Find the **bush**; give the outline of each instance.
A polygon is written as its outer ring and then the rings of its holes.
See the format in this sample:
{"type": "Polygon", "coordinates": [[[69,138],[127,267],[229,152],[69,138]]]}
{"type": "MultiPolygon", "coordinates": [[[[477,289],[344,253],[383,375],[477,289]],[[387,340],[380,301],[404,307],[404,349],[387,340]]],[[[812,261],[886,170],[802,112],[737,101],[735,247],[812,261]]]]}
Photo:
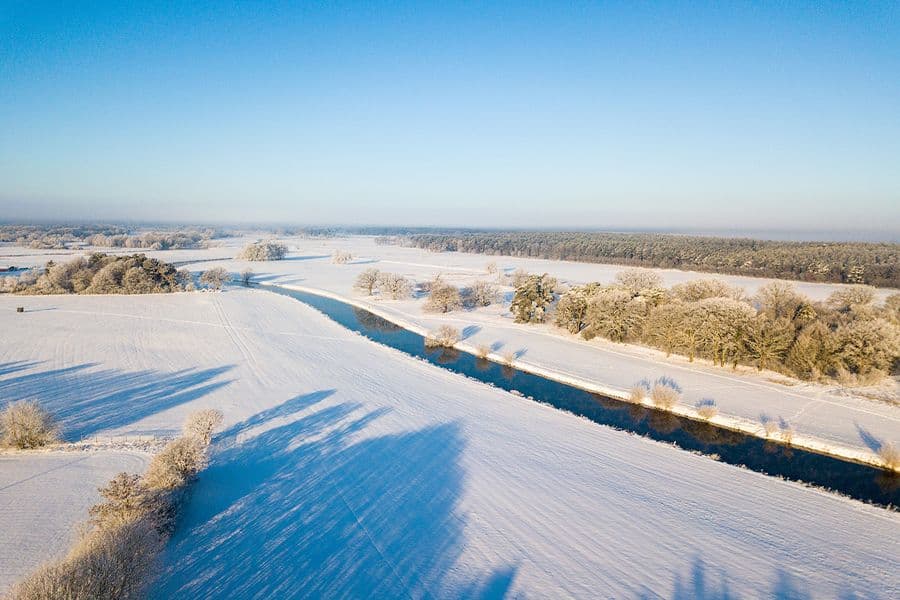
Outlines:
{"type": "Polygon", "coordinates": [[[219,427],[223,420],[223,415],[220,411],[213,409],[204,409],[191,414],[187,419],[184,425],[183,430],[185,436],[194,436],[200,439],[207,447],[211,441],[213,431],[219,427]]]}
{"type": "Polygon", "coordinates": [[[460,339],[460,332],[451,326],[447,325],[442,325],[435,331],[430,333],[426,338],[425,343],[427,347],[443,347],[452,348],[460,339]]]}
{"type": "Polygon", "coordinates": [[[631,402],[639,404],[643,402],[647,394],[647,387],[643,384],[637,384],[630,389],[629,398],[631,402]]]}
{"type": "Polygon", "coordinates": [[[219,290],[229,279],[229,274],[223,267],[216,267],[202,273],[200,277],[200,282],[215,290],[219,290]]]}
{"type": "Polygon", "coordinates": [[[250,269],[246,269],[241,272],[241,281],[244,286],[249,286],[254,275],[254,272],[250,269]]]}
{"type": "Polygon", "coordinates": [[[338,250],[333,253],[332,258],[332,264],[345,264],[351,261],[353,257],[351,253],[338,250]]]}
{"type": "Polygon", "coordinates": [[[464,294],[468,303],[472,306],[489,306],[498,301],[500,296],[497,287],[489,282],[485,281],[476,281],[471,287],[466,289],[464,294]]]}
{"type": "Polygon", "coordinates": [[[91,521],[95,526],[103,528],[114,527],[135,519],[147,513],[152,501],[152,494],[139,475],[122,472],[117,475],[104,487],[98,490],[105,501],[95,505],[90,509],[91,521]]]}
{"type": "Polygon", "coordinates": [[[35,401],[20,401],[18,402],[10,403],[0,415],[0,431],[3,445],[21,449],[30,449],[44,446],[59,441],[59,431],[51,415],[35,401]]]}
{"type": "Polygon", "coordinates": [[[892,443],[882,443],[878,450],[878,455],[882,462],[884,468],[894,471],[900,471],[900,450],[892,443]]]}
{"type": "Polygon", "coordinates": [[[491,352],[491,347],[485,344],[476,346],[476,355],[478,359],[486,360],[491,352]]]}
{"type": "Polygon", "coordinates": [[[171,490],[182,486],[191,480],[206,465],[206,446],[200,438],[195,436],[185,436],[168,443],[163,450],[153,458],[143,479],[148,488],[160,490],[171,490]]]}
{"type": "Polygon", "coordinates": [[[283,259],[287,252],[287,247],[283,244],[270,241],[263,241],[246,245],[238,255],[237,258],[242,260],[257,261],[270,261],[283,259]]]}
{"type": "Polygon", "coordinates": [[[411,281],[399,275],[388,273],[382,273],[378,276],[377,283],[377,287],[381,295],[395,300],[399,300],[408,298],[412,295],[413,285],[411,281]]]}
{"type": "Polygon", "coordinates": [[[459,309],[462,305],[460,290],[456,287],[445,283],[438,278],[430,283],[430,295],[424,306],[425,311],[444,313],[459,309]]]}
{"type": "Polygon", "coordinates": [[[661,382],[656,382],[653,387],[650,394],[652,400],[655,406],[665,410],[669,410],[674,407],[680,397],[680,393],[676,388],[661,382]]]}
{"type": "Polygon", "coordinates": [[[697,404],[696,409],[699,416],[706,420],[710,420],[718,414],[718,410],[713,400],[709,399],[703,399],[697,404]]]}

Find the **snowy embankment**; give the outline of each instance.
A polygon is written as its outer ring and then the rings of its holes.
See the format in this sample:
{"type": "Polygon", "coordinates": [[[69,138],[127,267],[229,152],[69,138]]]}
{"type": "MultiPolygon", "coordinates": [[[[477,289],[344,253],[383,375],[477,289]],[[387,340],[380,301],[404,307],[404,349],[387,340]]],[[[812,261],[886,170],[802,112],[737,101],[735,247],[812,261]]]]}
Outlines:
{"type": "MultiPolygon", "coordinates": [[[[285,261],[258,263],[230,260],[213,263],[237,273],[249,268],[256,272],[256,281],[285,285],[325,294],[359,305],[419,333],[448,323],[464,333],[463,347],[492,346],[497,354],[513,352],[519,368],[616,397],[626,397],[631,387],[640,380],[667,377],[677,382],[684,392],[675,412],[690,416],[699,402],[713,400],[719,409],[718,424],[765,437],[764,421],[785,422],[793,429],[793,442],[811,449],[869,463],[878,463],[877,450],[883,443],[900,443],[900,404],[896,382],[886,381],[878,392],[881,397],[894,398],[894,404],[864,396],[870,392],[796,381],[771,372],[758,373],[752,368],[742,367],[736,372],[701,362],[690,363],[683,357],[667,357],[657,350],[597,339],[587,342],[549,325],[529,326],[515,324],[504,307],[496,306],[439,315],[423,313],[424,300],[392,301],[362,296],[352,290],[356,276],[369,267],[423,281],[440,274],[449,283],[462,286],[491,277],[484,269],[490,260],[506,271],[521,268],[534,272],[547,272],[568,282],[611,281],[623,267],[455,253],[431,253],[418,249],[376,245],[371,238],[356,237],[324,240],[285,239],[292,251],[285,261]],[[333,265],[330,257],[335,250],[349,251],[356,258],[351,264],[333,265]]],[[[824,299],[841,285],[796,283],[798,290],[816,299],[824,299]]],[[[750,295],[770,280],[731,276],[716,276],[733,285],[741,285],[750,295]]],[[[712,275],[670,270],[657,270],[664,278],[666,285],[712,275]]],[[[881,299],[895,290],[881,289],[878,294],[881,299]]],[[[200,262],[187,268],[201,270],[207,266],[200,262]]]]}
{"type": "Polygon", "coordinates": [[[442,370],[354,335],[297,301],[259,291],[232,290],[222,293],[120,297],[32,297],[24,314],[13,312],[21,298],[0,297],[0,364],[17,363],[23,368],[0,377],[3,398],[40,397],[75,436],[166,434],[176,431],[187,413],[212,406],[225,412],[225,430],[217,437],[212,465],[200,476],[170,549],[154,597],[430,596],[633,597],[660,596],[691,597],[729,596],[896,597],[900,592],[900,515],[730,466],[587,421],[442,370]]]}
{"type": "MultiPolygon", "coordinates": [[[[77,535],[77,524],[87,519],[87,509],[100,499],[98,487],[104,485],[118,472],[125,471],[138,473],[143,471],[149,457],[143,454],[113,451],[73,451],[69,452],[28,452],[0,455],[0,569],[0,594],[4,593],[18,580],[49,559],[64,554],[77,535]]],[[[10,378],[0,375],[0,390],[4,390],[10,378]]],[[[7,399],[8,395],[0,392],[0,398],[7,399]]]]}

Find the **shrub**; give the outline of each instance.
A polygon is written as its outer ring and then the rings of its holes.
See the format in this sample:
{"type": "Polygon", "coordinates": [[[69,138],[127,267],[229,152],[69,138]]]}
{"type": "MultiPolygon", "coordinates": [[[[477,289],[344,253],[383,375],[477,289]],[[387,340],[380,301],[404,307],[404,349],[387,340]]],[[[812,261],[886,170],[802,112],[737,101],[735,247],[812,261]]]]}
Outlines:
{"type": "Polygon", "coordinates": [[[486,360],[491,352],[491,347],[485,344],[476,346],[476,355],[478,359],[486,360]]]}
{"type": "Polygon", "coordinates": [[[488,306],[499,301],[499,292],[496,286],[486,281],[476,281],[471,287],[467,289],[465,295],[468,302],[473,306],[488,306]]]}
{"type": "Polygon", "coordinates": [[[52,416],[35,401],[20,401],[18,402],[10,403],[0,415],[0,429],[3,445],[24,449],[36,448],[58,441],[59,431],[52,416]]]}
{"type": "Polygon", "coordinates": [[[332,260],[332,264],[345,264],[351,261],[353,257],[351,253],[338,250],[333,253],[332,260]]]}
{"type": "Polygon", "coordinates": [[[460,332],[451,326],[447,325],[442,325],[435,331],[430,333],[426,338],[425,342],[427,347],[445,347],[449,348],[454,346],[460,339],[460,332]]]}
{"type": "Polygon", "coordinates": [[[411,281],[399,275],[388,273],[381,273],[378,277],[377,282],[377,286],[380,293],[385,296],[395,300],[399,300],[408,298],[412,295],[413,285],[411,281]]]}
{"type": "Polygon", "coordinates": [[[666,410],[670,410],[677,402],[680,396],[679,392],[676,388],[661,382],[656,382],[652,388],[650,395],[653,402],[656,407],[666,410]]]}
{"type": "Polygon", "coordinates": [[[185,436],[177,439],[166,445],[162,451],[153,458],[143,479],[148,488],[162,490],[171,490],[182,486],[193,478],[206,464],[206,446],[200,438],[195,436],[185,436]]]}
{"type": "Polygon", "coordinates": [[[152,494],[139,475],[122,472],[117,475],[104,487],[98,490],[105,501],[95,505],[90,509],[91,521],[96,527],[113,527],[134,519],[148,512],[152,494]]]}
{"type": "Polygon", "coordinates": [[[458,309],[462,306],[462,302],[460,292],[457,287],[447,284],[438,278],[431,282],[430,289],[430,295],[424,306],[425,311],[445,313],[458,309]]]}
{"type": "Polygon", "coordinates": [[[718,410],[715,404],[715,401],[710,399],[704,399],[697,403],[696,409],[699,416],[706,420],[710,420],[718,414],[718,410]]]}
{"type": "Polygon", "coordinates": [[[287,252],[287,247],[283,244],[271,241],[262,241],[250,244],[244,247],[237,257],[239,259],[253,261],[270,261],[283,259],[287,252]]]}
{"type": "Polygon", "coordinates": [[[192,413],[187,419],[183,428],[184,435],[197,437],[206,445],[210,444],[213,431],[219,427],[223,420],[223,415],[220,410],[212,409],[205,409],[192,413]]]}
{"type": "Polygon", "coordinates": [[[200,282],[207,285],[210,289],[218,290],[229,280],[229,274],[223,267],[216,267],[202,273],[200,277],[200,282]]]}
{"type": "Polygon", "coordinates": [[[503,363],[508,366],[512,367],[515,361],[516,357],[515,353],[512,351],[504,351],[501,356],[503,363]]]}
{"type": "Polygon", "coordinates": [[[241,281],[244,286],[249,286],[250,283],[255,273],[250,269],[246,269],[241,272],[241,281]]]}
{"type": "Polygon", "coordinates": [[[892,443],[882,443],[878,450],[878,455],[882,462],[884,468],[894,471],[900,471],[900,450],[892,443]]]}
{"type": "Polygon", "coordinates": [[[631,402],[636,403],[642,403],[645,398],[647,394],[647,389],[644,384],[637,384],[632,387],[630,391],[629,398],[631,402]]]}

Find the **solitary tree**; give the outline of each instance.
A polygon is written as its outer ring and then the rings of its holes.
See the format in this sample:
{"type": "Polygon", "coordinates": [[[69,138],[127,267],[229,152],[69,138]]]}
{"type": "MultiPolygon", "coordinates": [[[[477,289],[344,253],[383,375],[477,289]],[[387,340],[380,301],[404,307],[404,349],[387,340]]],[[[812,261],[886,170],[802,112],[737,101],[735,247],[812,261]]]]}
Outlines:
{"type": "Polygon", "coordinates": [[[223,267],[216,267],[202,273],[200,277],[200,282],[206,284],[210,289],[218,290],[229,280],[229,274],[223,267]]]}

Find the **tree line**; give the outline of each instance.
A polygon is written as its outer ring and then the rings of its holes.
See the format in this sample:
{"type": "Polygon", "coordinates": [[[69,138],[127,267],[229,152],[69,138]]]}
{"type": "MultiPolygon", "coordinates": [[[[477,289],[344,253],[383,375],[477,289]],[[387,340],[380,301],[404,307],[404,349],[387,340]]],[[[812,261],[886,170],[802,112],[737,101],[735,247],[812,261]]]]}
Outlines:
{"type": "Polygon", "coordinates": [[[0,292],[41,295],[54,294],[136,294],[173,292],[192,288],[191,274],[176,269],[172,264],[150,258],[143,254],[123,255],[109,255],[102,253],[93,253],[88,258],[80,257],[65,263],[48,262],[42,272],[28,272],[18,277],[9,276],[0,280],[0,292]]]}
{"type": "MultiPolygon", "coordinates": [[[[594,283],[573,287],[559,295],[551,318],[555,324],[587,339],[599,336],[616,342],[640,342],[671,353],[709,360],[720,366],[744,364],[777,371],[806,380],[835,380],[866,384],[896,371],[900,365],[900,293],[889,296],[883,305],[876,304],[872,286],[855,285],[836,291],[826,302],[814,302],[797,292],[789,282],[774,282],[762,287],[754,298],[746,298],[742,289],[730,286],[718,280],[701,279],[663,288],[658,274],[641,270],[629,270],[618,274],[616,283],[608,285],[594,283]]],[[[554,281],[546,277],[533,276],[515,290],[513,313],[518,322],[548,321],[554,281]]]]}
{"type": "Polygon", "coordinates": [[[423,233],[404,236],[401,243],[434,251],[457,251],[498,255],[678,269],[806,281],[864,284],[889,287],[900,287],[900,243],[826,242],[792,242],[645,233],[537,232],[462,232],[458,233],[423,233]]]}

